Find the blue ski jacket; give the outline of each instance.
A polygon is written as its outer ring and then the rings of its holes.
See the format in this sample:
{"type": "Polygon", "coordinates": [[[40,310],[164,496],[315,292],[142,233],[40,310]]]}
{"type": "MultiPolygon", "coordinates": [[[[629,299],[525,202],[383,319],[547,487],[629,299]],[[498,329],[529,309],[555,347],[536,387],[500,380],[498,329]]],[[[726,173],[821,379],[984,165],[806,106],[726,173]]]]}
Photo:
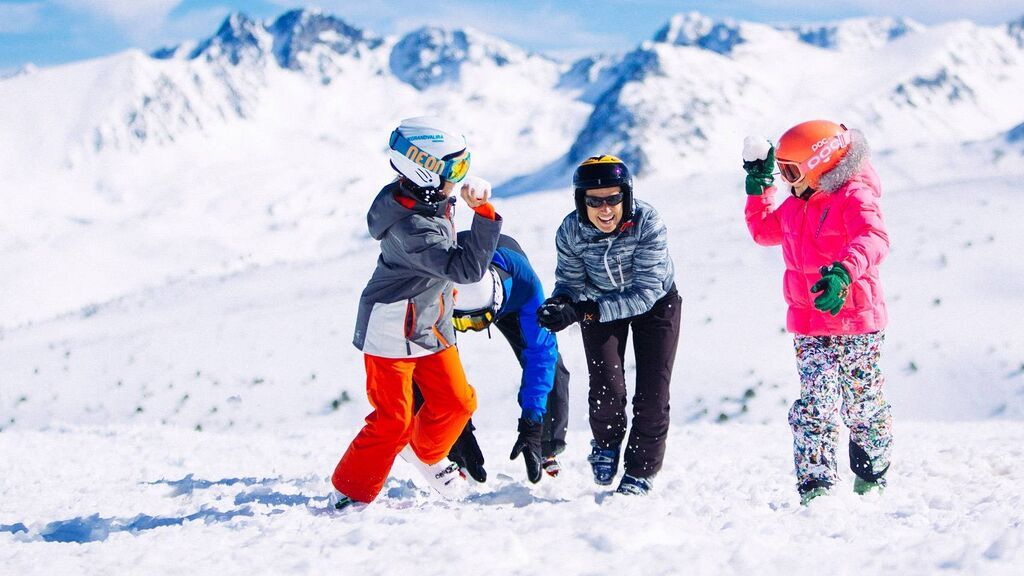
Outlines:
{"type": "Polygon", "coordinates": [[[558,354],[556,338],[550,331],[538,325],[536,313],[546,297],[544,288],[521,247],[510,237],[501,234],[491,262],[498,268],[504,291],[504,300],[496,315],[496,321],[516,314],[522,339],[521,363],[524,367],[518,399],[525,418],[540,422],[546,410],[548,396],[553,387],[558,354]]]}

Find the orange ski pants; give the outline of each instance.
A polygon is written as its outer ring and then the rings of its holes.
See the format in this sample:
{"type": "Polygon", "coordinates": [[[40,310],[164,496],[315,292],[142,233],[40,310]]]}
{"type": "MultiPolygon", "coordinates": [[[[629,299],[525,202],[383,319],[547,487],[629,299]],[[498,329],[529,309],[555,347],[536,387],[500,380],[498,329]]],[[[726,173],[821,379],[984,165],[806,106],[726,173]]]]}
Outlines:
{"type": "Polygon", "coordinates": [[[468,384],[456,347],[452,346],[436,354],[416,358],[400,359],[364,355],[368,398],[374,409],[365,419],[365,425],[351,443],[336,467],[332,477],[333,486],[348,497],[361,502],[372,502],[381,490],[398,453],[408,444],[423,463],[434,464],[444,459],[476,408],[475,390],[468,384]],[[414,378],[424,398],[423,407],[414,415],[412,384],[414,378]]]}

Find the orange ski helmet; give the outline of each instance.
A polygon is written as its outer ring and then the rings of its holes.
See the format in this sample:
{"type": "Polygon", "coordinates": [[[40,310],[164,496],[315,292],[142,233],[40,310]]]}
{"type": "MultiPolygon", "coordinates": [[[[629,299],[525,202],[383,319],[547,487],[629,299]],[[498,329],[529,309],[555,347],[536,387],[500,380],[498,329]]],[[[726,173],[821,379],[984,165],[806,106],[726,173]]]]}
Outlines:
{"type": "Polygon", "coordinates": [[[848,151],[852,138],[848,130],[844,125],[825,120],[814,120],[796,124],[782,135],[776,148],[776,162],[784,180],[793,186],[804,181],[812,188],[816,187],[821,176],[833,168],[848,151]]]}

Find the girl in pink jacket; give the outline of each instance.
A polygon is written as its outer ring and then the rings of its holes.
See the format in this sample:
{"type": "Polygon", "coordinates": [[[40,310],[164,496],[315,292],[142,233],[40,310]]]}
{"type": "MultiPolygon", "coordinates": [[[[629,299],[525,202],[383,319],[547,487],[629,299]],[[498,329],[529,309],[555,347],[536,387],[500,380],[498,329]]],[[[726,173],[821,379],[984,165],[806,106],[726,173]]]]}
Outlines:
{"type": "Polygon", "coordinates": [[[747,196],[745,221],[755,242],[764,246],[782,245],[785,264],[783,290],[788,307],[787,328],[793,335],[802,392],[790,410],[789,420],[793,433],[797,485],[803,505],[828,492],[837,482],[836,457],[840,417],[850,431],[850,464],[856,476],[854,490],[860,494],[884,488],[892,446],[892,412],[882,393],[884,381],[878,364],[887,316],[878,267],[887,254],[889,244],[879,203],[882,186],[868,159],[870,150],[862,133],[832,122],[817,120],[798,124],[782,135],[777,150],[766,142],[748,139],[744,151],[747,196]],[[791,194],[776,208],[772,169],[777,164],[783,180],[791,187],[791,194]]]}

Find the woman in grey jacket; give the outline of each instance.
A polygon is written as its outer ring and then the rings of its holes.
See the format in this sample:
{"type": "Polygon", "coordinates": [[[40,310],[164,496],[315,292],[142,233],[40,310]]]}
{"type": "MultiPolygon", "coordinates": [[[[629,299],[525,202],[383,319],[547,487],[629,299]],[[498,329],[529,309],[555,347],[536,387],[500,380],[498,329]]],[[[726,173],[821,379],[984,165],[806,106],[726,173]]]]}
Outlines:
{"type": "Polygon", "coordinates": [[[579,320],[590,374],[589,407],[593,439],[590,460],[597,485],[611,485],[617,472],[621,444],[626,435],[625,346],[632,326],[636,363],[636,390],[633,400],[633,421],[624,456],[625,472],[616,491],[625,494],[646,494],[652,489],[652,479],[662,467],[669,421],[669,388],[679,333],[681,300],[674,286],[673,264],[667,248],[667,231],[660,217],[651,205],[633,198],[632,180],[625,164],[616,157],[605,155],[588,158],[576,169],[573,179],[576,209],[564,219],[555,237],[558,254],[554,293],[538,311],[538,322],[556,333],[579,320]]]}

